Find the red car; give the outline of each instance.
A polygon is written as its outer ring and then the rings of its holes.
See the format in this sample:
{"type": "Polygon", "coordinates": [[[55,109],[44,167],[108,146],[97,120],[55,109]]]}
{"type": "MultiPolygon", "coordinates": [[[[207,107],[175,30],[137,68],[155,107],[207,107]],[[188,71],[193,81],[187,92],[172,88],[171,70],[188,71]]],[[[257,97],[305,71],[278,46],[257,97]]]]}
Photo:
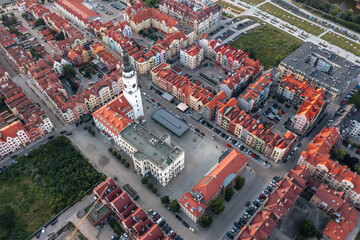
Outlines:
{"type": "Polygon", "coordinates": [[[206,135],[202,132],[200,132],[200,135],[204,136],[206,135]]]}
{"type": "Polygon", "coordinates": [[[253,159],[256,155],[255,152],[252,156],[253,159]]]}
{"type": "Polygon", "coordinates": [[[172,239],[174,239],[176,237],[176,233],[174,233],[169,237],[172,239]]]}
{"type": "Polygon", "coordinates": [[[228,147],[230,147],[232,146],[228,143],[226,143],[227,148],[228,147]]]}
{"type": "Polygon", "coordinates": [[[161,107],[164,109],[167,109],[162,105],[161,107]]]}
{"type": "Polygon", "coordinates": [[[341,103],[347,103],[347,101],[343,100],[342,99],[341,103]]]}
{"type": "Polygon", "coordinates": [[[154,98],[153,100],[152,98],[152,102],[155,102],[154,98]]]}
{"type": "Polygon", "coordinates": [[[265,195],[261,194],[263,195],[260,195],[261,200],[262,199],[266,199],[265,195]]]}
{"type": "Polygon", "coordinates": [[[281,111],[281,114],[285,114],[285,112],[283,111],[281,111]]]}

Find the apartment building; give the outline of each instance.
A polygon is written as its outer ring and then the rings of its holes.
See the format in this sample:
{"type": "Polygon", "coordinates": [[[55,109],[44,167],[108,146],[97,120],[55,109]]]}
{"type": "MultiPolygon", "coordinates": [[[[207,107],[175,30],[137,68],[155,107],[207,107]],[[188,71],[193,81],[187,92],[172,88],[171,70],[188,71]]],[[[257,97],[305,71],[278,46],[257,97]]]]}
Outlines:
{"type": "Polygon", "coordinates": [[[92,203],[86,208],[92,211],[87,215],[87,219],[95,226],[99,225],[103,221],[112,213],[115,215],[115,219],[132,239],[139,240],[167,240],[168,238],[164,236],[164,234],[156,223],[149,219],[143,209],[137,206],[135,202],[131,199],[125,191],[118,187],[110,177],[109,177],[101,183],[93,190],[96,200],[94,209],[91,207],[93,203],[92,203]]]}
{"type": "Polygon", "coordinates": [[[31,142],[27,132],[23,125],[18,121],[16,121],[0,129],[0,155],[2,158],[8,155],[9,154],[14,152],[24,147],[29,143],[31,142]]]}
{"type": "Polygon", "coordinates": [[[203,61],[204,56],[203,55],[203,49],[199,46],[201,45],[195,45],[191,46],[187,49],[183,50],[182,48],[180,51],[180,61],[184,66],[189,68],[192,70],[200,66],[202,61],[203,61]]]}
{"type": "Polygon", "coordinates": [[[66,16],[74,21],[82,27],[87,28],[90,21],[95,20],[99,20],[100,16],[96,13],[91,10],[92,6],[86,2],[82,0],[71,0],[73,1],[65,0],[58,0],[54,2],[54,6],[66,16]]]}
{"type": "Polygon", "coordinates": [[[278,67],[281,73],[281,77],[291,73],[295,79],[301,82],[305,81],[308,82],[310,87],[314,89],[322,88],[331,102],[334,101],[337,96],[341,94],[346,87],[354,80],[360,71],[360,67],[328,50],[310,42],[305,42],[303,45],[282,60],[278,67]]]}
{"type": "Polygon", "coordinates": [[[228,155],[212,168],[212,169],[191,191],[184,194],[179,201],[182,211],[196,223],[205,212],[206,209],[209,205],[212,199],[214,199],[219,196],[223,189],[232,184],[235,179],[245,168],[247,164],[248,158],[235,149],[228,154],[228,155]]]}
{"type": "Polygon", "coordinates": [[[190,1],[186,4],[183,2],[172,0],[162,0],[159,4],[159,8],[161,12],[165,14],[173,17],[181,22],[186,25],[193,28],[196,32],[197,35],[199,35],[207,29],[218,24],[221,19],[222,15],[222,9],[220,6],[209,1],[190,1]]]}
{"type": "Polygon", "coordinates": [[[35,141],[43,136],[47,133],[52,132],[54,127],[48,116],[37,106],[23,93],[22,89],[13,82],[9,80],[7,80],[0,83],[0,91],[3,96],[5,100],[5,103],[15,116],[22,121],[25,128],[29,137],[30,141],[35,141]]]}
{"type": "Polygon", "coordinates": [[[31,67],[28,72],[28,75],[31,79],[33,84],[45,98],[45,99],[49,101],[59,118],[66,123],[73,123],[79,120],[81,116],[92,112],[110,101],[120,94],[123,88],[122,77],[121,72],[113,72],[109,75],[105,75],[101,81],[95,84],[89,89],[85,89],[80,93],[69,97],[61,82],[55,73],[53,72],[51,63],[41,59],[37,64],[31,67]]]}
{"type": "Polygon", "coordinates": [[[238,98],[239,106],[241,108],[245,111],[247,112],[251,111],[254,107],[255,106],[260,103],[267,99],[270,88],[272,84],[273,77],[271,73],[267,73],[265,74],[264,74],[253,83],[249,85],[247,89],[246,89],[240,94],[238,98]]]}
{"type": "Polygon", "coordinates": [[[142,126],[134,122],[127,126],[119,133],[120,145],[123,151],[124,151],[131,156],[134,162],[135,169],[141,176],[145,176],[145,174],[149,173],[157,179],[161,185],[165,186],[174,178],[179,174],[184,167],[185,163],[185,152],[180,147],[171,145],[170,136],[171,135],[165,134],[159,138],[146,129],[142,126]]]}
{"type": "Polygon", "coordinates": [[[349,197],[352,203],[356,206],[360,206],[360,192],[358,189],[360,188],[359,181],[359,176],[355,173],[351,171],[348,167],[335,162],[329,158],[330,151],[339,138],[340,137],[339,130],[333,127],[325,127],[313,140],[308,146],[306,150],[302,152],[298,162],[299,165],[303,165],[307,167],[315,178],[326,183],[330,187],[337,190],[344,191],[349,197]]]}
{"type": "Polygon", "coordinates": [[[7,58],[9,63],[14,69],[20,73],[25,74],[28,68],[34,63],[30,56],[27,53],[23,48],[23,47],[17,44],[19,41],[16,36],[15,34],[11,34],[9,29],[6,27],[0,27],[0,52],[7,58]]]}
{"type": "Polygon", "coordinates": [[[3,65],[0,65],[0,82],[2,82],[10,79],[10,75],[9,74],[3,65]]]}

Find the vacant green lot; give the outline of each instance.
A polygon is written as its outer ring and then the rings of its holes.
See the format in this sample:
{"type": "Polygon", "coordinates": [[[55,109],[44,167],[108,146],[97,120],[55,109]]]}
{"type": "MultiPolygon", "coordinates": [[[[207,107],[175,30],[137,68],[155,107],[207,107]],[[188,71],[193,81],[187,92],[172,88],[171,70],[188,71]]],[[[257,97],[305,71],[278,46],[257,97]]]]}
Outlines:
{"type": "Polygon", "coordinates": [[[261,4],[260,9],[269,13],[274,16],[287,22],[290,24],[302,29],[307,32],[316,36],[317,36],[325,31],[320,28],[320,27],[310,22],[304,20],[279,8],[270,3],[266,3],[262,5],[261,4]]]}
{"type": "Polygon", "coordinates": [[[0,174],[0,240],[25,239],[49,220],[54,215],[74,201],[83,196],[86,190],[92,189],[96,183],[103,179],[102,174],[96,172],[92,166],[72,145],[70,140],[64,136],[60,136],[50,141],[46,144],[30,152],[27,157],[23,156],[17,158],[18,163],[9,166],[8,170],[0,174]]]}
{"type": "Polygon", "coordinates": [[[244,2],[249,3],[247,4],[257,5],[265,1],[266,0],[241,0],[244,2]]]}
{"type": "Polygon", "coordinates": [[[272,66],[277,66],[281,61],[283,59],[297,48],[302,45],[302,41],[268,24],[261,26],[250,32],[242,36],[236,41],[231,44],[232,47],[243,50],[250,54],[250,58],[259,59],[266,69],[272,66]]]}
{"type": "Polygon", "coordinates": [[[360,56],[360,44],[354,42],[337,34],[328,32],[328,33],[325,34],[320,38],[328,42],[346,50],[358,56],[360,56]]]}
{"type": "Polygon", "coordinates": [[[239,7],[231,3],[225,1],[219,0],[215,3],[221,6],[225,9],[230,8],[230,11],[236,14],[240,14],[244,12],[246,10],[244,9],[239,7]]]}

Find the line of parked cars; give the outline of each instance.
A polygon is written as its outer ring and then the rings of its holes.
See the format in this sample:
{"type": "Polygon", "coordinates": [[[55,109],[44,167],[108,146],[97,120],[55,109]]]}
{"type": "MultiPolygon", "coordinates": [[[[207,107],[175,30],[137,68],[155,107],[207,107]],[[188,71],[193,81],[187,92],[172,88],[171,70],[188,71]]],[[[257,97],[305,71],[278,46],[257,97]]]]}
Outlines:
{"type": "Polygon", "coordinates": [[[341,102],[341,103],[345,103],[343,104],[347,103],[347,101],[359,90],[356,88],[354,89],[352,89],[349,93],[341,102]]]}
{"type": "MultiPolygon", "coordinates": [[[[239,149],[245,153],[251,156],[259,162],[262,162],[262,159],[255,153],[254,153],[249,149],[248,149],[239,142],[221,131],[213,126],[213,125],[203,119],[200,119],[199,122],[203,125],[207,127],[214,132],[219,135],[227,141],[226,146],[230,148],[234,146],[235,147],[239,149]],[[233,146],[231,145],[232,143],[233,145],[233,146]]],[[[200,134],[204,136],[205,134],[202,133],[199,129],[195,128],[195,130],[196,132],[200,132],[200,134]]],[[[215,139],[215,136],[213,135],[212,139],[215,139]]]]}
{"type": "Polygon", "coordinates": [[[148,214],[153,220],[162,230],[162,231],[168,235],[170,239],[180,240],[184,240],[179,236],[181,235],[177,235],[174,230],[170,227],[168,223],[166,223],[165,219],[162,217],[155,211],[151,209],[148,212],[148,214]]]}
{"type": "Polygon", "coordinates": [[[247,223],[256,212],[258,210],[262,207],[262,205],[267,198],[268,198],[271,193],[276,187],[279,181],[281,180],[279,176],[275,176],[271,182],[269,184],[261,193],[257,199],[252,202],[249,201],[244,204],[247,208],[243,213],[242,217],[240,217],[239,221],[235,221],[232,228],[224,235],[229,239],[234,239],[236,236],[240,231],[247,223]]]}

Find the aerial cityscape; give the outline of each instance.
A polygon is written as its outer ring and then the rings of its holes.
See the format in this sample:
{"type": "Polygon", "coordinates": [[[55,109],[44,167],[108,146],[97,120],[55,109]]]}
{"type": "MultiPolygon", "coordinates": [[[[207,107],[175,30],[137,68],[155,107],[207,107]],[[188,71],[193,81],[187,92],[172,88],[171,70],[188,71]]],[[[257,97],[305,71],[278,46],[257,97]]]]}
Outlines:
{"type": "Polygon", "coordinates": [[[131,240],[303,240],[307,239],[340,240],[360,240],[360,0],[58,0],[1,0],[0,45],[0,240],[131,240]]]}

